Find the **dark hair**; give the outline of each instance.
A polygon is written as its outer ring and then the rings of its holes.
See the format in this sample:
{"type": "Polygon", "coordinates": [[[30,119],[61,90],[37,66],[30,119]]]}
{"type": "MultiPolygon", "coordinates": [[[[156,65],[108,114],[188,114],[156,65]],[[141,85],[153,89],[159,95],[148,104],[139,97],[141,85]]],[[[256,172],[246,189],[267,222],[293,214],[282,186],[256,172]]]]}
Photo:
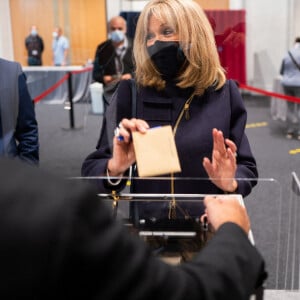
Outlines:
{"type": "Polygon", "coordinates": [[[296,37],[295,39],[295,43],[300,43],[300,37],[296,37]]]}

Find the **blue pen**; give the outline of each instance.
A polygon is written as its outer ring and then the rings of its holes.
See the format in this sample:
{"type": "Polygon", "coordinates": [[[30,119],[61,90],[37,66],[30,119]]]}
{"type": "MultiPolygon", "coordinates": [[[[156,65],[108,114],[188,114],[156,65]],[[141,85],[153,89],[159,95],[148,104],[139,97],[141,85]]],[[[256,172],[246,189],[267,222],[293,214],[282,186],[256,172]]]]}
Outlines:
{"type": "MultiPolygon", "coordinates": [[[[118,142],[119,141],[124,141],[124,137],[121,135],[117,135],[118,142]]],[[[163,126],[157,125],[159,126],[154,126],[154,127],[147,129],[149,130],[156,129],[161,127],[163,126]]],[[[119,133],[118,131],[117,133],[119,133]]],[[[116,135],[116,132],[115,133],[116,135]]]]}
{"type": "Polygon", "coordinates": [[[152,129],[156,129],[162,127],[161,125],[157,125],[159,126],[155,126],[151,128],[150,127],[150,131],[152,129]]]}
{"type": "Polygon", "coordinates": [[[119,131],[119,127],[117,127],[116,129],[115,127],[114,134],[117,138],[118,141],[124,141],[124,137],[121,135],[120,135],[119,131]]]}

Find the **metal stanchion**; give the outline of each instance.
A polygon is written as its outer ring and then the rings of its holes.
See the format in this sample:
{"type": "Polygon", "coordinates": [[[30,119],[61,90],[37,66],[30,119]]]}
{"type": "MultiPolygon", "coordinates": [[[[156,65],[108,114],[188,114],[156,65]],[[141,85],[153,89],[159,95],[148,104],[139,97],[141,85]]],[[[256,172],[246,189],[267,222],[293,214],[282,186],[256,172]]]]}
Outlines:
{"type": "Polygon", "coordinates": [[[69,111],[70,123],[70,127],[68,128],[62,128],[66,130],[71,129],[71,130],[76,129],[81,129],[82,127],[83,126],[75,128],[74,108],[73,99],[73,95],[72,78],[72,72],[68,72],[68,93],[69,105],[67,108],[69,111]]]}
{"type": "Polygon", "coordinates": [[[75,127],[74,122],[74,111],[73,100],[73,96],[72,79],[72,73],[70,72],[68,72],[68,92],[70,104],[70,128],[73,129],[75,127]]]}

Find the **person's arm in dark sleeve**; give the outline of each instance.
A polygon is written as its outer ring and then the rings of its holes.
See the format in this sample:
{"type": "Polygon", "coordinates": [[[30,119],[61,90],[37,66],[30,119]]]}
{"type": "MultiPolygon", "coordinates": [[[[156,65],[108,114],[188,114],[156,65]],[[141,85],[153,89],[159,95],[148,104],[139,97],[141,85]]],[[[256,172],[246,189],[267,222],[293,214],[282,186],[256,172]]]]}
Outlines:
{"type": "Polygon", "coordinates": [[[39,149],[38,126],[37,121],[35,116],[34,105],[33,103],[27,87],[25,74],[21,73],[18,78],[19,100],[19,109],[16,128],[15,133],[15,137],[18,142],[18,155],[20,159],[26,161],[30,163],[37,164],[39,163],[39,149]]]}
{"type": "MultiPolygon", "coordinates": [[[[112,156],[112,147],[114,135],[114,129],[123,117],[131,118],[131,93],[129,81],[125,80],[120,82],[117,90],[112,97],[109,105],[105,113],[102,125],[99,139],[97,143],[96,150],[88,155],[83,162],[81,169],[81,175],[85,177],[98,176],[106,176],[106,173],[108,161],[112,156]]],[[[115,186],[110,185],[107,180],[99,179],[100,180],[92,179],[98,187],[99,192],[109,192],[112,190],[120,191],[125,187],[126,181],[125,179],[121,181],[119,185],[115,186]]],[[[128,176],[129,170],[124,173],[124,177],[128,176]]]]}
{"type": "Polygon", "coordinates": [[[199,282],[203,291],[204,299],[245,299],[249,300],[251,294],[253,294],[258,287],[262,286],[267,274],[265,271],[265,266],[264,261],[257,249],[251,244],[246,234],[240,227],[233,223],[225,223],[219,229],[215,235],[201,251],[195,262],[183,265],[184,269],[191,274],[193,278],[198,278],[199,282]]]}
{"type": "Polygon", "coordinates": [[[93,80],[102,83],[104,83],[103,78],[106,66],[109,64],[109,60],[113,53],[114,49],[110,41],[104,41],[106,42],[102,43],[97,47],[93,64],[93,72],[92,77],[93,75],[93,80]]]}
{"type": "Polygon", "coordinates": [[[249,300],[249,296],[264,277],[263,261],[256,249],[249,241],[245,232],[234,223],[222,223],[212,239],[193,261],[177,266],[168,265],[154,257],[143,241],[129,233],[127,228],[112,216],[111,202],[98,198],[95,189],[78,181],[62,180],[46,174],[40,170],[13,160],[1,161],[0,177],[2,185],[0,191],[0,219],[1,265],[0,274],[4,280],[0,290],[1,299],[13,298],[36,299],[61,299],[150,300],[236,300],[249,300]]]}
{"type": "Polygon", "coordinates": [[[40,38],[41,46],[41,52],[45,51],[44,50],[44,43],[42,38],[40,38]]]}
{"type": "Polygon", "coordinates": [[[116,71],[115,68],[115,64],[114,60],[115,56],[115,50],[111,40],[108,40],[101,44],[97,47],[94,62],[93,75],[93,79],[98,82],[103,83],[104,83],[104,76],[107,75],[115,75],[116,71]]]}
{"type": "MultiPolygon", "coordinates": [[[[108,161],[112,155],[111,147],[112,141],[113,136],[108,137],[108,130],[107,126],[109,126],[107,119],[110,119],[109,123],[116,123],[113,120],[113,116],[109,114],[110,108],[108,108],[105,115],[104,115],[99,139],[97,143],[96,150],[89,154],[84,160],[81,167],[81,175],[85,177],[103,177],[107,175],[106,173],[108,161]]],[[[103,193],[107,193],[111,192],[106,183],[106,179],[91,179],[91,182],[98,187],[98,191],[103,193]]],[[[116,185],[113,189],[118,190],[116,185]]]]}
{"type": "Polygon", "coordinates": [[[25,41],[25,47],[28,52],[28,38],[26,38],[25,41]]]}
{"type": "Polygon", "coordinates": [[[137,238],[129,235],[125,228],[112,217],[111,211],[106,208],[104,203],[91,194],[77,195],[82,198],[81,204],[77,210],[77,215],[71,220],[75,221],[66,232],[70,232],[70,238],[64,251],[63,259],[61,263],[63,268],[60,272],[59,283],[63,288],[62,295],[66,293],[70,297],[74,296],[86,299],[128,299],[133,300],[144,299],[201,300],[231,300],[235,299],[247,300],[265,274],[263,260],[257,250],[252,246],[243,230],[233,223],[227,223],[223,225],[212,239],[193,261],[177,266],[168,265],[153,256],[143,242],[137,238]]]}
{"type": "MultiPolygon", "coordinates": [[[[81,175],[85,177],[103,177],[98,179],[90,179],[91,182],[97,186],[98,192],[105,193],[110,193],[112,190],[119,191],[125,188],[126,183],[126,179],[122,180],[119,184],[114,186],[110,185],[108,181],[103,178],[107,176],[107,168],[108,160],[110,159],[112,154],[111,151],[110,143],[108,139],[107,129],[106,125],[107,121],[105,116],[103,120],[99,141],[98,140],[97,149],[88,155],[84,160],[81,167],[81,175]]],[[[128,172],[124,173],[124,177],[128,176],[128,172]]]]}
{"type": "Polygon", "coordinates": [[[284,61],[283,59],[281,64],[280,71],[280,75],[283,75],[284,73],[284,61]]]}
{"type": "Polygon", "coordinates": [[[104,70],[102,65],[100,65],[99,61],[98,52],[97,50],[93,64],[93,69],[92,76],[94,81],[101,83],[103,83],[103,74],[104,70]]]}

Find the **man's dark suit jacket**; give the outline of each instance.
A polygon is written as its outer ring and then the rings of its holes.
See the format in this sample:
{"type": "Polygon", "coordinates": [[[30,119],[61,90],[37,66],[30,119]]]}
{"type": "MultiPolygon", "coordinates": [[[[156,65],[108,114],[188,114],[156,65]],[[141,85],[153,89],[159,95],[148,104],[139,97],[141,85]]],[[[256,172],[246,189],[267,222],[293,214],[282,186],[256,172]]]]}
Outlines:
{"type": "MultiPolygon", "coordinates": [[[[117,74],[115,63],[116,54],[115,49],[111,40],[107,40],[99,45],[97,47],[94,60],[93,79],[98,82],[103,83],[103,75],[110,75],[112,76],[117,74]]],[[[128,38],[128,47],[122,59],[123,70],[121,74],[125,74],[130,73],[133,77],[134,67],[133,62],[132,45],[132,41],[128,38]]]]}
{"type": "Polygon", "coordinates": [[[35,114],[34,105],[28,90],[25,74],[22,71],[22,67],[18,62],[10,61],[0,58],[0,156],[11,157],[16,157],[31,164],[39,164],[39,147],[38,126],[35,114]]]}
{"type": "Polygon", "coordinates": [[[247,299],[259,280],[263,270],[263,260],[255,248],[251,245],[244,232],[237,226],[231,223],[224,224],[211,241],[192,262],[175,267],[168,265],[153,257],[142,241],[128,234],[122,226],[113,219],[110,209],[98,198],[92,188],[79,182],[74,183],[70,180],[61,180],[45,174],[35,168],[14,161],[0,160],[0,272],[1,278],[0,299],[124,299],[152,299],[186,299],[223,299],[247,299]]]}

